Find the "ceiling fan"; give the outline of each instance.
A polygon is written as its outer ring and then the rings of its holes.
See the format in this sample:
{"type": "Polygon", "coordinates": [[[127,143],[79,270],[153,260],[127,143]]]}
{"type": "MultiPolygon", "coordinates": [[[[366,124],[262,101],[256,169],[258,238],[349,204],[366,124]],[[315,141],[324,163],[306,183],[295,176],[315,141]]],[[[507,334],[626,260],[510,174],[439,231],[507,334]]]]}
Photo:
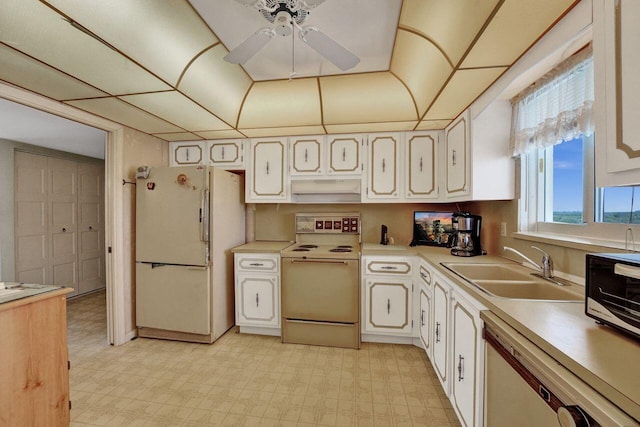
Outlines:
{"type": "Polygon", "coordinates": [[[264,17],[268,21],[274,24],[274,26],[260,29],[238,46],[229,52],[224,58],[228,62],[236,64],[243,64],[250,59],[277,35],[285,37],[290,35],[293,37],[294,30],[298,30],[299,38],[343,71],[353,68],[360,61],[358,57],[313,26],[301,26],[307,18],[309,10],[321,4],[326,0],[235,0],[244,5],[256,8],[264,17]]]}

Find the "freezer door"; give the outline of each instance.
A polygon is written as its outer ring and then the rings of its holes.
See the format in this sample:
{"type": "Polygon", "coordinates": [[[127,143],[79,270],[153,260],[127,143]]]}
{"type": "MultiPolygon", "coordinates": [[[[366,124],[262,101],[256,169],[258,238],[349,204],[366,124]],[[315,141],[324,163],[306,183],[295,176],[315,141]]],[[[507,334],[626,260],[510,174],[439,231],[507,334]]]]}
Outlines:
{"type": "Polygon", "coordinates": [[[207,167],[163,167],[151,168],[147,179],[138,179],[136,187],[136,261],[147,262],[190,265],[208,265],[208,199],[209,175],[207,167]]]}
{"type": "Polygon", "coordinates": [[[209,268],[171,265],[161,265],[146,263],[136,263],[136,323],[138,327],[145,327],[198,334],[207,334],[211,332],[209,268]]]}

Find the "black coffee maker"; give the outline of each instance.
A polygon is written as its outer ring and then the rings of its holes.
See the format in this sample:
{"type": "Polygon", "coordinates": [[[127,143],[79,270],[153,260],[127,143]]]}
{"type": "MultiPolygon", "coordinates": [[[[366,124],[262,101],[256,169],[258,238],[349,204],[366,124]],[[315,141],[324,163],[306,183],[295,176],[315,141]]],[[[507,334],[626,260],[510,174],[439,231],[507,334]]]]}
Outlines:
{"type": "Polygon", "coordinates": [[[480,244],[481,216],[471,214],[464,212],[455,212],[452,217],[452,224],[453,232],[450,238],[447,246],[451,248],[451,255],[469,257],[484,254],[480,244]]]}

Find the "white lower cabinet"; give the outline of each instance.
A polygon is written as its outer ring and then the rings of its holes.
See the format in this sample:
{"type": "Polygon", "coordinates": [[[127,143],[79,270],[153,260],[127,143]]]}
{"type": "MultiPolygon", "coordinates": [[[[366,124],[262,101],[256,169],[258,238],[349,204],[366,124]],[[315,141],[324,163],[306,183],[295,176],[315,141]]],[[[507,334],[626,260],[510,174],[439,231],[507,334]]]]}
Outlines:
{"type": "Polygon", "coordinates": [[[409,337],[413,335],[413,296],[412,259],[407,257],[381,256],[374,256],[370,257],[364,256],[362,260],[363,272],[363,302],[362,307],[364,307],[362,326],[362,332],[368,334],[409,337]]]}
{"type": "Polygon", "coordinates": [[[426,262],[420,261],[417,270],[419,276],[415,279],[419,285],[419,299],[418,303],[419,327],[419,335],[422,345],[428,356],[431,360],[432,354],[432,350],[433,340],[431,330],[431,322],[433,310],[433,284],[432,280],[433,274],[430,268],[426,262]]]}
{"type": "Polygon", "coordinates": [[[235,311],[236,323],[243,332],[243,327],[251,327],[251,332],[260,333],[260,328],[265,328],[263,333],[271,335],[278,335],[280,326],[280,256],[276,254],[246,253],[235,253],[235,293],[236,307],[235,311]]]}
{"type": "MultiPolygon", "coordinates": [[[[431,360],[436,374],[462,425],[478,427],[483,425],[484,419],[483,403],[484,399],[484,340],[482,336],[483,323],[480,317],[480,311],[487,309],[453,282],[421,264],[421,268],[431,273],[427,276],[419,275],[422,279],[420,295],[421,310],[425,307],[425,315],[431,309],[431,319],[423,340],[428,356],[431,360]],[[424,277],[428,277],[431,284],[432,298],[428,298],[428,287],[424,277]]],[[[420,330],[423,338],[422,326],[420,330]]]]}

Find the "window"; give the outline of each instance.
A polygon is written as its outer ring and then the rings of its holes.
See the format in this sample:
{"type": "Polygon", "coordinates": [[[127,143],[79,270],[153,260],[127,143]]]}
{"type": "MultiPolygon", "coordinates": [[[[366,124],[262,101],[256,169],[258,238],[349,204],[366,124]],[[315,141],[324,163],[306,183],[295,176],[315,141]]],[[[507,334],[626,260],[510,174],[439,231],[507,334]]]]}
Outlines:
{"type": "Polygon", "coordinates": [[[521,158],[522,182],[521,190],[522,200],[520,211],[520,231],[552,233],[570,238],[592,239],[605,246],[621,247],[627,239],[633,241],[633,231],[637,228],[636,235],[640,238],[640,227],[632,225],[640,223],[640,187],[618,187],[596,188],[594,176],[594,145],[597,137],[591,122],[593,98],[593,61],[588,48],[570,58],[522,93],[513,99],[512,153],[521,158]]]}

